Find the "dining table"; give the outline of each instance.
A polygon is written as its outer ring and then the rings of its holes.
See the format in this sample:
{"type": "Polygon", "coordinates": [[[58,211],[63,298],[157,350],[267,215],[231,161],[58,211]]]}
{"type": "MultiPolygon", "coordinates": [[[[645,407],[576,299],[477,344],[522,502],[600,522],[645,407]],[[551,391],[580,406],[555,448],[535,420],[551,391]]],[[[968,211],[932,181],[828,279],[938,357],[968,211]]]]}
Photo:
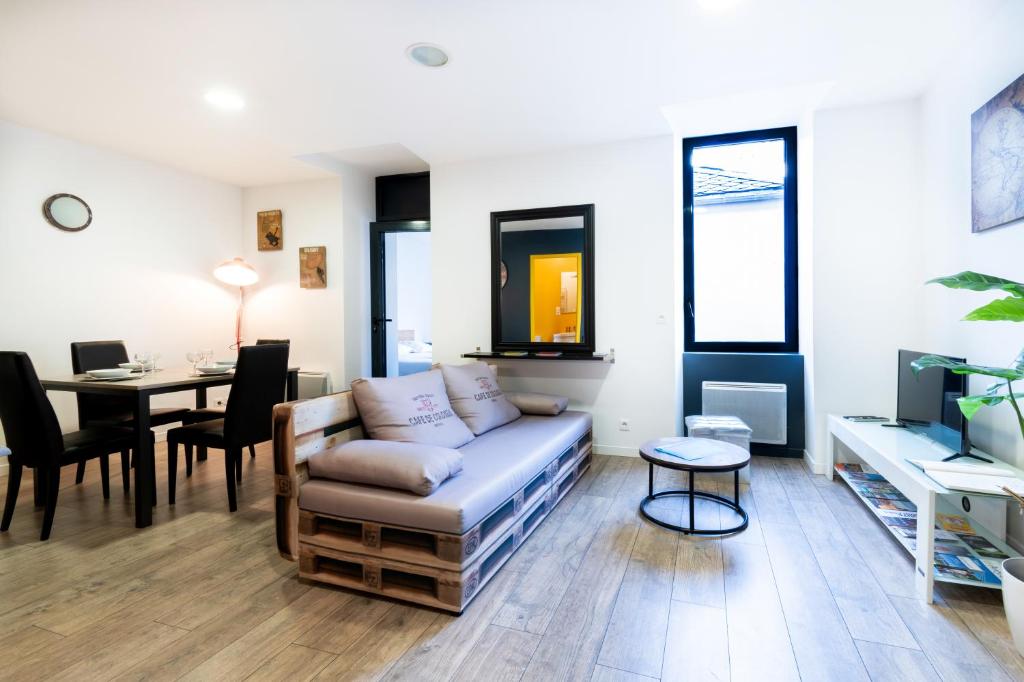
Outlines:
{"type": "MultiPolygon", "coordinates": [[[[195,391],[196,409],[207,407],[207,388],[232,384],[233,372],[221,374],[198,374],[188,367],[155,369],[138,376],[121,380],[96,380],[85,374],[57,376],[40,380],[46,391],[60,391],[131,398],[133,405],[134,457],[134,493],[135,527],[144,528],[152,525],[152,509],[155,503],[155,468],[150,419],[151,396],[176,392],[195,391]]],[[[288,367],[285,401],[297,400],[299,367],[288,367]]],[[[34,485],[37,504],[43,498],[45,482],[35,476],[34,485]]],[[[197,459],[205,459],[205,447],[197,451],[197,459]]]]}

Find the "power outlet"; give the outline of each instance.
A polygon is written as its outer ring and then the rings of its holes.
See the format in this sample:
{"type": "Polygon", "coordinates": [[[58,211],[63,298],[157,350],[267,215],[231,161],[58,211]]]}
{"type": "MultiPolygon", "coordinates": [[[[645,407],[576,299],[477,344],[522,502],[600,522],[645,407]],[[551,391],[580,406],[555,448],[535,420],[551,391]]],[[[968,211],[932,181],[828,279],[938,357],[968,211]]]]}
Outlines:
{"type": "Polygon", "coordinates": [[[630,431],[631,428],[629,419],[625,418],[620,419],[619,428],[620,431],[630,431]]]}

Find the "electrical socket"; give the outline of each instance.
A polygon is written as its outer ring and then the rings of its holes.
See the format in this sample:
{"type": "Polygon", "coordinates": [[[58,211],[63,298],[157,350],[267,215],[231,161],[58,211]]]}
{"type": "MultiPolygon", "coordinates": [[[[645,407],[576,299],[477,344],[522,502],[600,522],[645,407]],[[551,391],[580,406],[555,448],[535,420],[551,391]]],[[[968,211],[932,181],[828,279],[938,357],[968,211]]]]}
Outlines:
{"type": "Polygon", "coordinates": [[[620,431],[630,431],[630,421],[626,418],[620,419],[619,428],[620,431]]]}

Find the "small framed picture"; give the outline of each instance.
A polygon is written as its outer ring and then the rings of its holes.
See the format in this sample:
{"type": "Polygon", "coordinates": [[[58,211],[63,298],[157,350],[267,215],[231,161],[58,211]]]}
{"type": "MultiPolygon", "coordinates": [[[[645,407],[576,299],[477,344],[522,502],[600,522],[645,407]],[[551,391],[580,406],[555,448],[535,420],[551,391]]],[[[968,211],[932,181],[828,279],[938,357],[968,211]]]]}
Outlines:
{"type": "Polygon", "coordinates": [[[282,210],[272,210],[270,211],[262,211],[257,213],[257,229],[258,251],[283,250],[283,235],[282,210]]]}
{"type": "Polygon", "coordinates": [[[300,247],[299,252],[299,275],[301,288],[313,289],[326,288],[327,284],[326,249],[325,245],[315,247],[300,247]]]}

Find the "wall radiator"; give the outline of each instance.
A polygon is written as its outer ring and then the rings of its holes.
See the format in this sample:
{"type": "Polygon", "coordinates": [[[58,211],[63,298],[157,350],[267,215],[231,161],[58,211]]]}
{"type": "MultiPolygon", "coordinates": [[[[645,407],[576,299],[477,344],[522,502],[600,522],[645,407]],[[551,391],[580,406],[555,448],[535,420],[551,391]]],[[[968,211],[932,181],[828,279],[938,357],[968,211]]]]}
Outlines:
{"type": "Polygon", "coordinates": [[[752,430],[751,442],[783,445],[787,443],[787,389],[785,384],[702,381],[702,413],[706,415],[736,416],[743,420],[752,430]]]}

